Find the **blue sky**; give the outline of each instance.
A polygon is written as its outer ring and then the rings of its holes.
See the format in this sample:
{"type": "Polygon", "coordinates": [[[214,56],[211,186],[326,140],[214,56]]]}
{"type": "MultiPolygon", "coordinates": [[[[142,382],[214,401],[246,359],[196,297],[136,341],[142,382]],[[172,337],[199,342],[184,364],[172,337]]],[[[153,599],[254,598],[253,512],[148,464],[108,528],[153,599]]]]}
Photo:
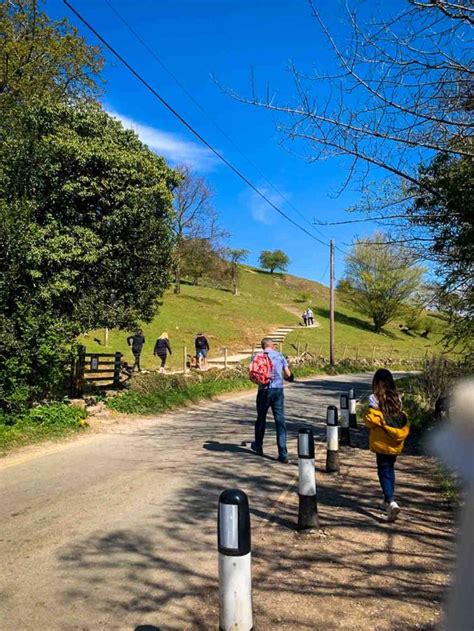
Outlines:
{"type": "MultiPolygon", "coordinates": [[[[292,100],[293,86],[287,69],[290,59],[303,69],[310,69],[315,63],[324,68],[333,63],[327,47],[311,16],[307,0],[109,0],[179,81],[199,102],[205,113],[196,106],[170,76],[120,21],[105,0],[71,0],[76,9],[214,146],[241,170],[284,211],[308,228],[304,221],[270,186],[262,174],[283,193],[308,220],[335,221],[347,219],[346,209],[358,200],[358,191],[349,189],[339,198],[334,195],[345,178],[349,164],[341,158],[308,164],[282,145],[273,117],[268,112],[238,103],[221,90],[211,76],[240,93],[249,93],[251,69],[263,90],[268,83],[281,101],[292,100]],[[218,131],[213,121],[232,139],[233,145],[218,131]],[[258,171],[242,157],[241,152],[257,166],[258,171]]],[[[104,51],[106,60],[104,106],[138,132],[144,141],[174,164],[186,162],[207,178],[214,193],[214,205],[221,215],[224,226],[231,232],[230,245],[251,250],[249,262],[255,264],[262,249],[282,248],[291,257],[290,273],[328,283],[328,248],[313,241],[283,219],[210,153],[109,53],[104,51]]],[[[373,225],[356,225],[320,228],[328,241],[332,237],[342,248],[357,235],[371,233],[373,225]]],[[[98,43],[60,0],[48,0],[44,6],[51,17],[66,16],[90,43],[98,43]]],[[[343,34],[337,2],[327,0],[320,3],[332,28],[343,34]]],[[[344,268],[343,256],[339,251],[336,255],[336,277],[341,277],[344,268]]],[[[381,3],[370,2],[370,11],[378,12],[381,3]]]]}

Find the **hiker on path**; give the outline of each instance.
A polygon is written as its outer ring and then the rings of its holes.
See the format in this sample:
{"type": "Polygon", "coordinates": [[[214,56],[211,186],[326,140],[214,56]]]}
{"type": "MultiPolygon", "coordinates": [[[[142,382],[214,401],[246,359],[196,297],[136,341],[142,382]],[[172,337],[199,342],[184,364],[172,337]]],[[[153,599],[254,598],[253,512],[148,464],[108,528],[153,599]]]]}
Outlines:
{"type": "Polygon", "coordinates": [[[249,369],[249,373],[251,380],[258,384],[258,391],[256,400],[257,414],[257,420],[255,424],[255,441],[251,443],[251,448],[257,455],[263,455],[263,443],[266,426],[266,417],[270,407],[274,417],[277,437],[278,457],[279,462],[288,463],[286,423],[284,413],[284,387],[283,378],[293,383],[294,377],[289,369],[287,359],[280,353],[275,350],[275,344],[271,338],[264,338],[261,342],[262,351],[253,356],[249,369]]]}
{"type": "Polygon", "coordinates": [[[309,306],[306,311],[307,325],[309,326],[313,326],[314,324],[314,316],[313,312],[309,306]]]}
{"type": "Polygon", "coordinates": [[[134,363],[132,369],[132,373],[136,367],[138,371],[141,372],[140,361],[140,356],[145,342],[145,338],[141,329],[139,329],[133,336],[129,336],[127,339],[128,346],[131,346],[134,357],[134,363]]]}
{"type": "Polygon", "coordinates": [[[372,393],[369,398],[369,409],[364,418],[364,423],[369,429],[369,449],[376,454],[377,467],[378,475],[384,498],[383,508],[387,513],[387,521],[395,521],[400,511],[400,507],[395,500],[395,464],[397,457],[403,450],[405,440],[409,433],[409,426],[406,414],[403,412],[401,398],[397,392],[394,380],[390,371],[385,369],[378,369],[373,378],[372,393]]]}
{"type": "Polygon", "coordinates": [[[306,311],[304,311],[301,317],[302,317],[303,322],[303,326],[307,326],[307,315],[306,311]]]}
{"type": "Polygon", "coordinates": [[[200,369],[207,364],[207,355],[210,349],[210,347],[207,339],[202,332],[197,333],[195,340],[195,347],[197,362],[199,369],[200,369]]]}
{"type": "Polygon", "coordinates": [[[170,346],[168,334],[164,331],[157,340],[155,344],[154,351],[154,355],[158,357],[161,361],[161,365],[159,370],[160,374],[165,372],[165,366],[167,357],[167,353],[172,354],[172,351],[170,346]]]}

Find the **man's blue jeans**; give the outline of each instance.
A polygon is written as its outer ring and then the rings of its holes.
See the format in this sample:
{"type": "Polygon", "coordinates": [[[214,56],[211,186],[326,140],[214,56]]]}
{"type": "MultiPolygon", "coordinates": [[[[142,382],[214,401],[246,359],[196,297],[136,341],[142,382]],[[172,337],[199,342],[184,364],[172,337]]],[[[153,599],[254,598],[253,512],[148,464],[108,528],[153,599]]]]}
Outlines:
{"type": "Polygon", "coordinates": [[[278,453],[280,458],[287,458],[287,434],[284,413],[284,393],[283,388],[263,388],[258,391],[256,402],[257,408],[257,420],[255,426],[255,445],[258,450],[263,449],[263,442],[266,425],[266,419],[269,408],[271,408],[275,422],[277,438],[278,453]]]}
{"type": "Polygon", "coordinates": [[[385,501],[389,503],[394,500],[395,494],[395,464],[397,457],[396,455],[381,454],[376,453],[378,475],[385,501]]]}

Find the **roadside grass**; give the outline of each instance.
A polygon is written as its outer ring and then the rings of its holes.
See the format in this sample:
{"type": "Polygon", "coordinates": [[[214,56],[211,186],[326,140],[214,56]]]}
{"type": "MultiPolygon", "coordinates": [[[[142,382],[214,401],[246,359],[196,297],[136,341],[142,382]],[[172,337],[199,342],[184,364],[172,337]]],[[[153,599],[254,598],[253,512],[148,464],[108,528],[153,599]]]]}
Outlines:
{"type": "MultiPolygon", "coordinates": [[[[146,340],[142,355],[142,368],[157,369],[158,361],[153,355],[154,342],[164,332],[168,332],[173,353],[167,364],[173,370],[181,370],[183,363],[183,347],[187,347],[188,354],[194,354],[194,336],[203,330],[211,343],[211,357],[221,356],[223,346],[228,347],[229,353],[251,347],[272,329],[282,325],[298,325],[301,311],[309,304],[313,306],[319,327],[315,328],[300,327],[288,336],[283,347],[283,353],[294,355],[299,341],[302,350],[307,343],[310,352],[328,357],[329,321],[327,306],[328,300],[328,288],[318,283],[290,275],[272,274],[242,265],[240,276],[240,296],[234,296],[227,290],[204,286],[182,285],[181,294],[166,293],[158,313],[151,323],[142,326],[146,340]],[[301,304],[301,294],[313,297],[307,303],[301,304]]],[[[439,318],[428,316],[433,322],[433,331],[427,339],[417,335],[408,335],[400,331],[399,326],[403,319],[398,320],[388,326],[384,334],[375,334],[368,319],[356,312],[338,295],[336,301],[336,357],[340,360],[344,356],[355,359],[357,347],[359,357],[372,358],[373,346],[377,347],[375,358],[418,356],[440,351],[443,323],[439,318]]],[[[105,334],[104,329],[90,332],[79,339],[90,352],[122,351],[129,362],[134,360],[125,339],[130,332],[110,330],[108,347],[104,346],[105,334]]]]}
{"type": "Polygon", "coordinates": [[[0,416],[0,454],[4,454],[14,448],[30,443],[62,438],[78,431],[84,430],[87,426],[86,420],[86,414],[83,410],[61,403],[36,407],[21,415],[11,416],[4,415],[0,416]]]}
{"type": "Polygon", "coordinates": [[[231,369],[224,371],[215,369],[200,373],[193,373],[187,376],[179,375],[161,375],[157,373],[150,373],[138,376],[134,381],[130,390],[107,400],[108,407],[119,412],[129,414],[154,414],[173,409],[196,401],[205,400],[224,393],[255,388],[254,384],[248,379],[246,372],[238,369],[231,369]]]}

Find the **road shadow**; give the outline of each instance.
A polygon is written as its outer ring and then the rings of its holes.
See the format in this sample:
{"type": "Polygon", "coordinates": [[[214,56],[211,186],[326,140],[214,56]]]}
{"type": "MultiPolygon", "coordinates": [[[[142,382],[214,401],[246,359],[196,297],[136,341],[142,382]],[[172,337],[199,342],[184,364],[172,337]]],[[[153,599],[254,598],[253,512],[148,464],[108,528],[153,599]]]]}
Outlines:
{"type": "MultiPolygon", "coordinates": [[[[377,621],[367,622],[364,611],[395,611],[403,629],[416,628],[404,615],[405,610],[427,611],[444,597],[445,585],[442,579],[451,564],[453,533],[445,514],[441,513],[436,486],[431,480],[426,459],[410,453],[400,458],[397,467],[397,490],[402,499],[403,517],[395,524],[389,524],[379,506],[381,495],[376,476],[375,456],[367,450],[367,434],[362,427],[353,432],[355,446],[340,449],[340,474],[325,474],[325,407],[336,401],[340,392],[355,384],[343,379],[336,381],[322,379],[293,385],[287,392],[288,432],[290,448],[294,450],[298,428],[312,427],[316,440],[318,509],[322,534],[301,541],[296,533],[298,506],[296,469],[269,458],[260,458],[239,443],[253,434],[254,400],[231,401],[207,407],[203,414],[213,419],[212,432],[196,411],[172,427],[176,445],[200,445],[199,453],[188,465],[185,451],[170,464],[150,463],[154,466],[188,466],[187,482],[174,493],[172,501],[160,503],[160,485],[155,488],[155,505],[136,528],[131,517],[130,528],[103,530],[62,548],[58,561],[65,583],[63,598],[68,607],[86,601],[89,608],[120,618],[132,614],[156,623],[149,628],[208,629],[218,626],[216,527],[217,503],[221,491],[230,487],[243,489],[249,497],[252,524],[255,615],[261,629],[343,628],[345,615],[364,603],[361,615],[367,629],[377,629],[377,621]],[[168,624],[172,614],[174,627],[168,624]],[[300,601],[312,606],[299,606],[300,601]]],[[[158,446],[162,429],[158,423],[136,432],[131,439],[158,446]]],[[[264,450],[276,449],[274,423],[269,419],[264,450]]],[[[368,390],[369,376],[363,384],[360,376],[355,386],[360,393],[368,390]]]]}

